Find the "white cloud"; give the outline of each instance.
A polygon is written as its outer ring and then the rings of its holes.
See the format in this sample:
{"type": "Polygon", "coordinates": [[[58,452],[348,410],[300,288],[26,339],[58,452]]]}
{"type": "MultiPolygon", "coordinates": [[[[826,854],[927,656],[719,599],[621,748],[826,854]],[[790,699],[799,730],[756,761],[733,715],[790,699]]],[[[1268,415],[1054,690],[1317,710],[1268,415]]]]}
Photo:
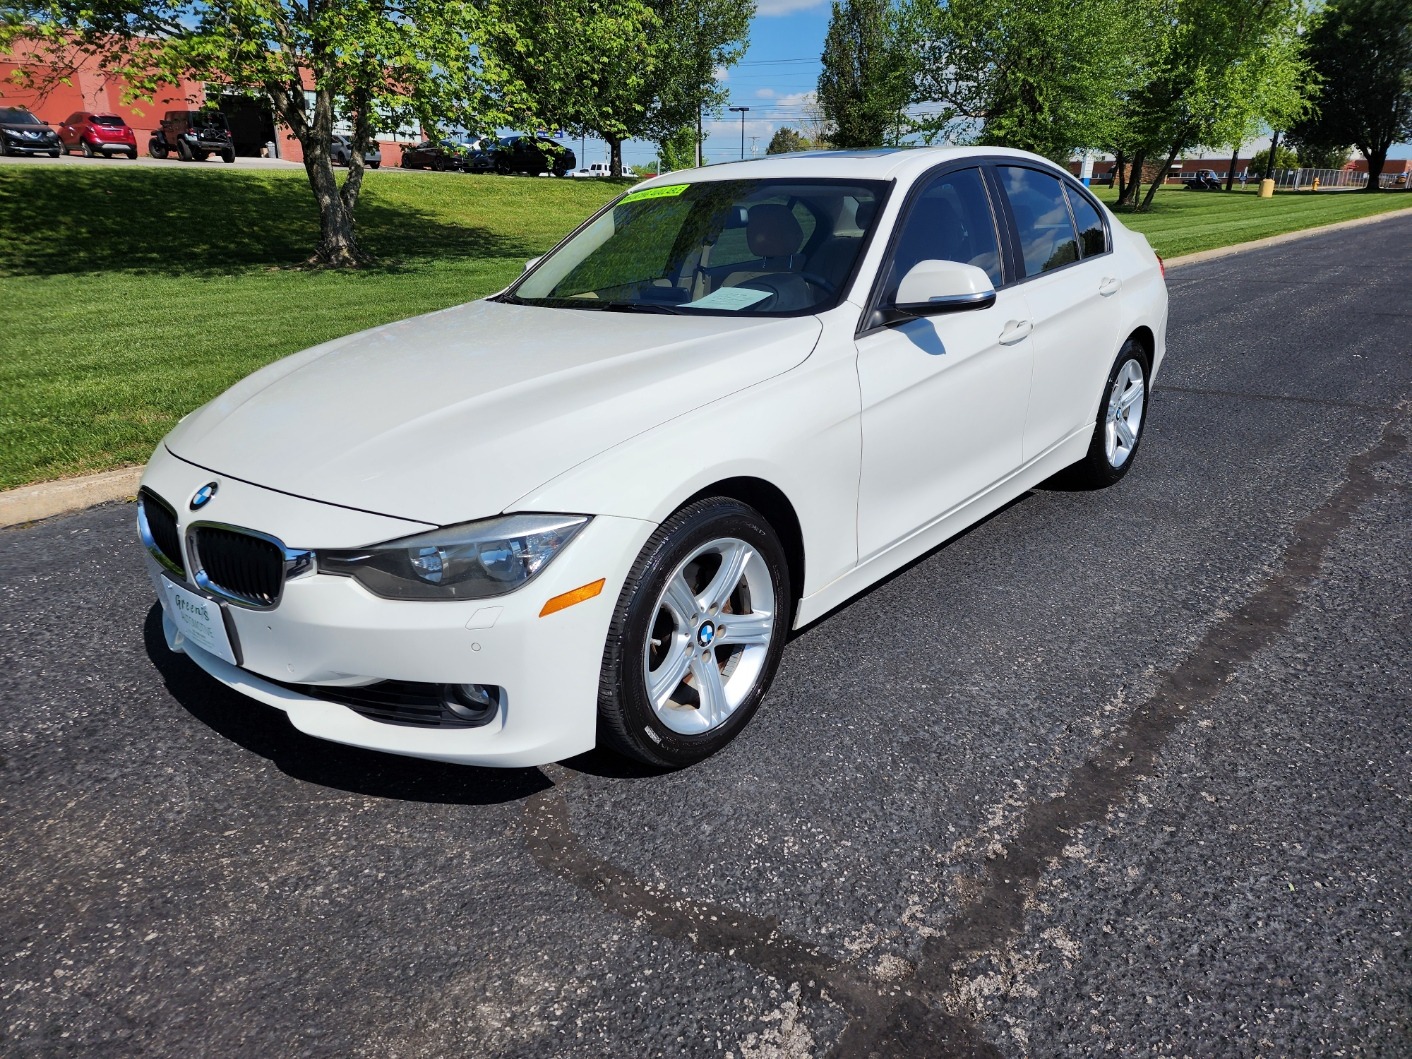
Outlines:
{"type": "Polygon", "coordinates": [[[763,99],[773,99],[776,97],[776,93],[773,89],[765,88],[760,88],[755,93],[755,97],[763,99]]]}
{"type": "Polygon", "coordinates": [[[726,82],[729,78],[729,73],[728,69],[722,66],[717,66],[713,72],[714,79],[719,83],[726,82]]]}
{"type": "Polygon", "coordinates": [[[756,13],[762,17],[780,16],[825,5],[829,0],[757,0],[756,7],[756,13]]]}

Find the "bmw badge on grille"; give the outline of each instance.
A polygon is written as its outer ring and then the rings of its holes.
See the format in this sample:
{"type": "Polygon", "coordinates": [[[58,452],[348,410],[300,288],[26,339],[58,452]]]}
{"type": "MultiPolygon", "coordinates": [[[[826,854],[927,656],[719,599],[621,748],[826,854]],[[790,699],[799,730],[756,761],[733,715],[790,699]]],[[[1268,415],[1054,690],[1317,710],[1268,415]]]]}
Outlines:
{"type": "Polygon", "coordinates": [[[190,509],[195,510],[202,508],[213,498],[218,488],[218,483],[211,482],[198,489],[191,499],[189,505],[190,509]]]}

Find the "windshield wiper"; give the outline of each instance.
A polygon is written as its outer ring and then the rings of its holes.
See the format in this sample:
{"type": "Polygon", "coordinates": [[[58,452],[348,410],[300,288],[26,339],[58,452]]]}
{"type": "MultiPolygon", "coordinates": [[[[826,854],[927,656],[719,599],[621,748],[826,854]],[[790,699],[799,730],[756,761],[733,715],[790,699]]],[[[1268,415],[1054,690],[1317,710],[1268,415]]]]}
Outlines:
{"type": "Polygon", "coordinates": [[[603,311],[675,315],[682,315],[678,307],[663,304],[651,303],[606,302],[599,305],[603,311]]]}

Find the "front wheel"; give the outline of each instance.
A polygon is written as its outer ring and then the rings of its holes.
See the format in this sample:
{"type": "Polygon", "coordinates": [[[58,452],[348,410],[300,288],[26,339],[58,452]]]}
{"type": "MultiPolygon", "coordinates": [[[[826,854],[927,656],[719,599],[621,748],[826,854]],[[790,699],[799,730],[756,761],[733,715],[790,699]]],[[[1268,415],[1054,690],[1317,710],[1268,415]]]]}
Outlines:
{"type": "Polygon", "coordinates": [[[718,497],[696,502],[673,515],[652,535],[632,568],[615,609],[605,649],[599,696],[600,731],[608,744],[628,755],[655,766],[680,767],[702,760],[722,748],[742,730],[757,709],[777,669],[788,630],[791,595],[788,565],[776,532],[758,512],[735,500],[718,497]]]}
{"type": "Polygon", "coordinates": [[[81,140],[80,143],[83,157],[88,158],[93,158],[95,153],[93,146],[86,140],[81,140]]]}
{"type": "Polygon", "coordinates": [[[164,159],[168,156],[167,146],[155,137],[149,140],[148,151],[149,155],[155,159],[164,159]]]}
{"type": "Polygon", "coordinates": [[[1068,477],[1072,485],[1082,488],[1102,488],[1118,482],[1130,468],[1141,440],[1144,425],[1151,362],[1148,353],[1136,339],[1129,338],[1122,347],[1107,378],[1088,452],[1083,459],[1068,469],[1068,477]]]}

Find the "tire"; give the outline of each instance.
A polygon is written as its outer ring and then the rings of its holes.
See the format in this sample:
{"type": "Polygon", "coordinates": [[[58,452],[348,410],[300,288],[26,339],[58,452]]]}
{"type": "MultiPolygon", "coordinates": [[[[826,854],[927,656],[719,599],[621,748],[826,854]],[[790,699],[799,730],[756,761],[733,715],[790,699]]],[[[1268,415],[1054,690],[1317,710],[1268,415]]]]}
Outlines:
{"type": "Polygon", "coordinates": [[[788,631],[792,597],[787,560],[775,531],[757,511],[735,500],[717,497],[691,504],[666,520],[650,538],[631,569],[617,604],[605,646],[599,693],[599,730],[608,746],[653,766],[678,768],[700,761],[721,749],[745,727],[758,707],[777,670],[788,631]],[[703,696],[696,689],[704,683],[710,691],[703,696]]]}
{"type": "Polygon", "coordinates": [[[448,162],[443,159],[435,159],[432,163],[432,170],[438,172],[446,172],[450,167],[448,162]]]}
{"type": "Polygon", "coordinates": [[[375,162],[367,163],[367,168],[375,170],[380,169],[381,161],[375,162]]]}
{"type": "Polygon", "coordinates": [[[138,153],[136,148],[130,148],[126,153],[128,158],[135,161],[138,157],[138,153]]]}
{"type": "Polygon", "coordinates": [[[165,159],[168,155],[168,151],[165,145],[155,137],[149,140],[148,152],[151,157],[155,159],[165,159]]]}
{"type": "Polygon", "coordinates": [[[0,135],[0,157],[8,157],[10,154],[10,149],[2,134],[0,135]]]}
{"type": "Polygon", "coordinates": [[[56,159],[60,158],[63,153],[62,148],[49,151],[49,157],[56,159]]]}
{"type": "Polygon", "coordinates": [[[91,144],[86,140],[81,140],[80,145],[82,153],[85,158],[94,158],[95,152],[91,144]]]}
{"type": "Polygon", "coordinates": [[[195,158],[191,149],[184,139],[178,139],[176,146],[177,155],[180,160],[184,162],[189,162],[195,158]]]}
{"type": "Polygon", "coordinates": [[[1117,482],[1127,474],[1132,465],[1141,441],[1146,419],[1148,384],[1151,371],[1151,358],[1142,344],[1130,337],[1121,348],[1107,377],[1088,452],[1085,457],[1067,470],[1065,484],[1079,488],[1094,489],[1107,487],[1117,482]]]}
{"type": "Polygon", "coordinates": [[[234,164],[236,156],[233,148],[221,152],[222,161],[227,164],[234,164]]]}

